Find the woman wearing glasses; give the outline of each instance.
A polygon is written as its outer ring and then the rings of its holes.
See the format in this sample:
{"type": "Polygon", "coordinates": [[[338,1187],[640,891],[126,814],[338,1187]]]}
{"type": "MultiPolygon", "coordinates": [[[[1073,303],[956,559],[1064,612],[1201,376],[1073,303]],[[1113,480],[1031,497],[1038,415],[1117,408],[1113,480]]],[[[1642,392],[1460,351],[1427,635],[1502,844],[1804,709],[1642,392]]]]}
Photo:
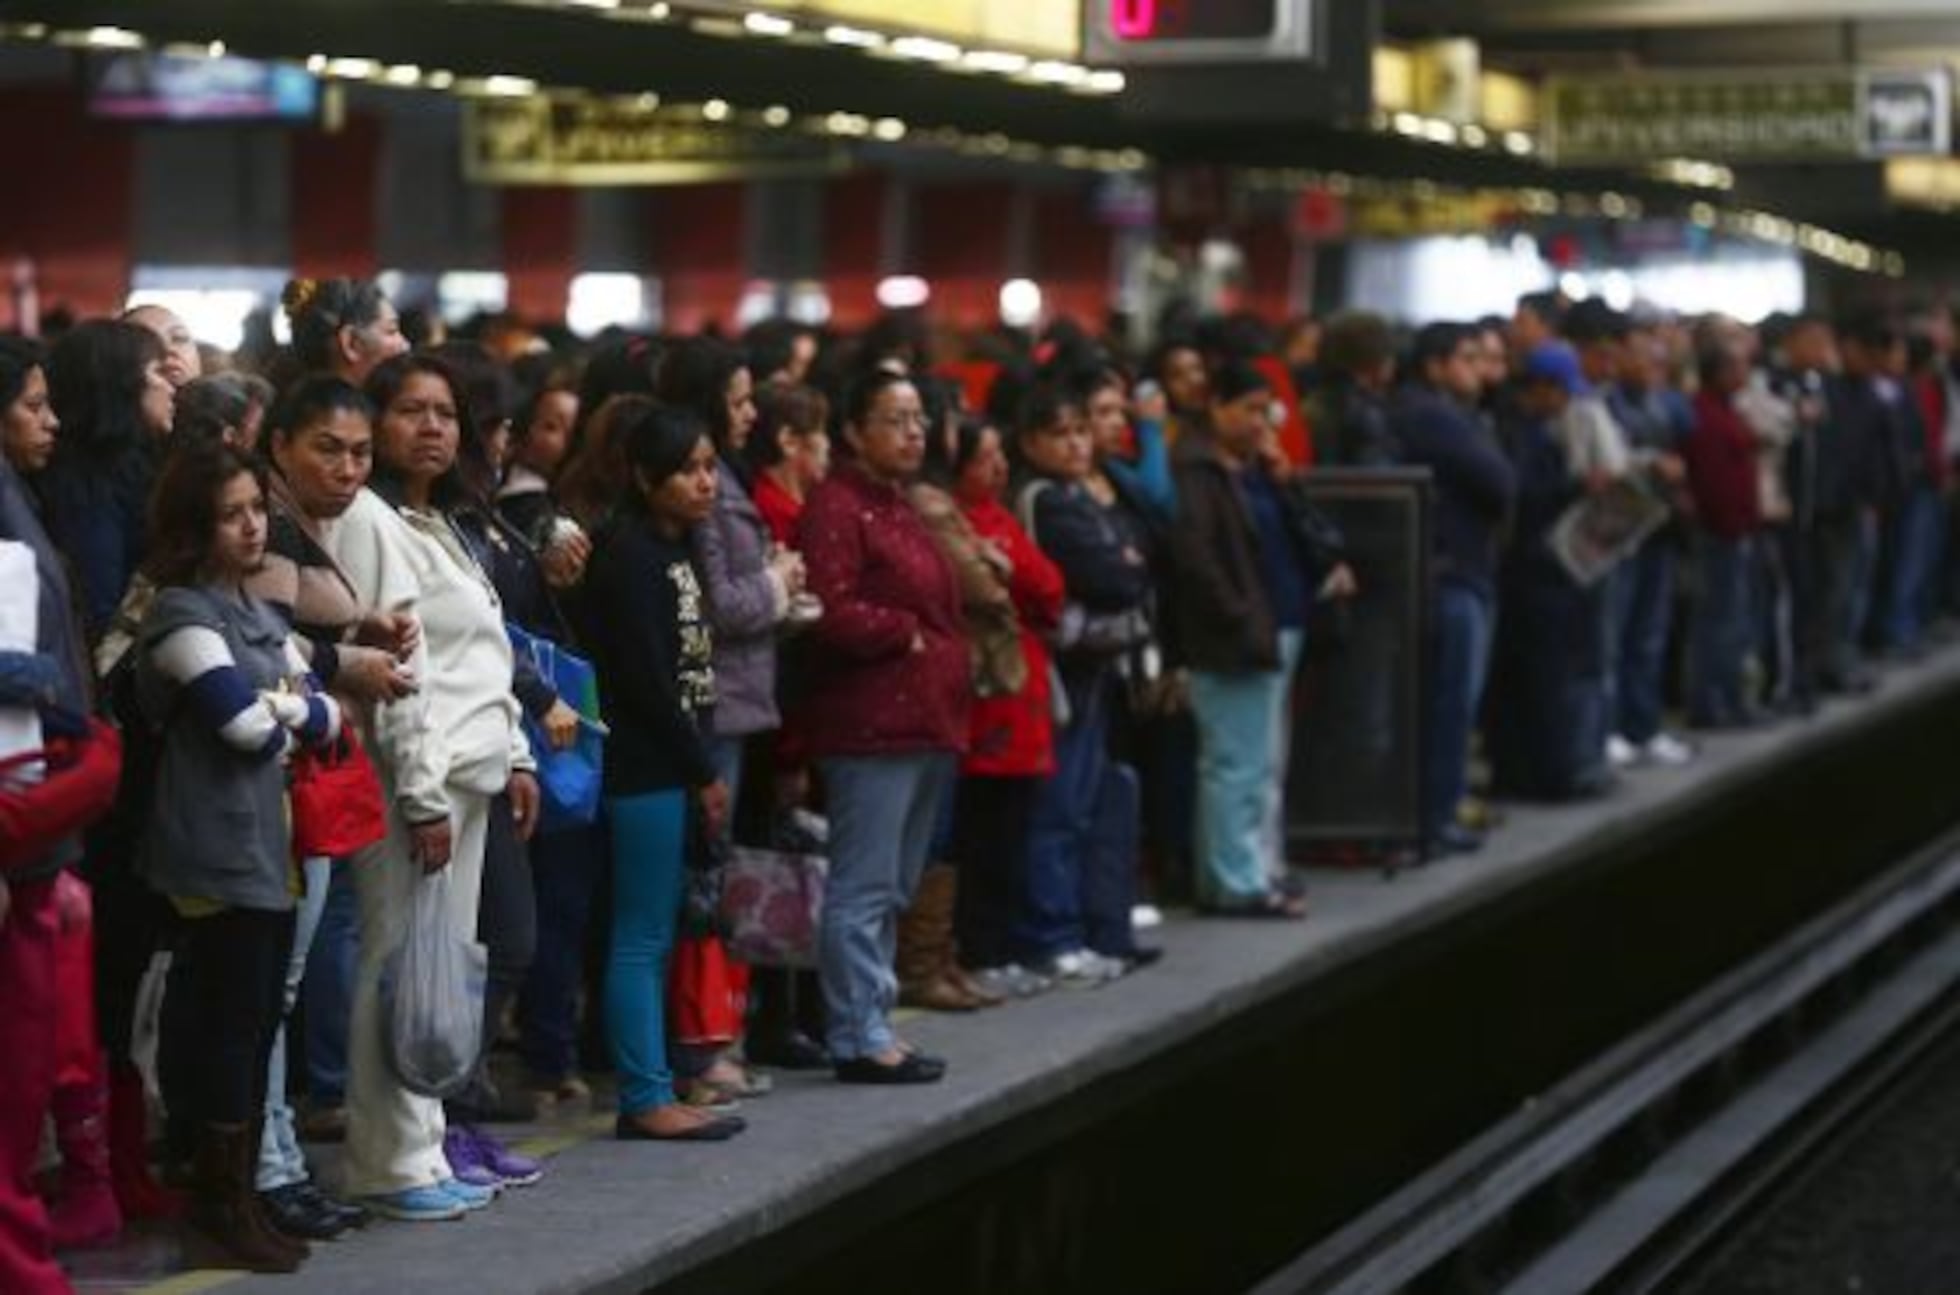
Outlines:
{"type": "Polygon", "coordinates": [[[944,1075],[944,1062],[909,1049],[894,1034],[889,1018],[898,993],[894,967],[897,920],[916,888],[966,735],[970,666],[957,579],[904,492],[924,459],[926,425],[918,390],[907,378],[874,371],[850,394],[845,411],[845,459],[810,495],[798,530],[810,588],[826,609],[810,631],[813,684],[807,704],[807,739],[824,775],[830,820],[831,872],[821,920],[820,964],[827,1011],[829,1049],[837,1077],[846,1083],[931,1083],[944,1075]]]}

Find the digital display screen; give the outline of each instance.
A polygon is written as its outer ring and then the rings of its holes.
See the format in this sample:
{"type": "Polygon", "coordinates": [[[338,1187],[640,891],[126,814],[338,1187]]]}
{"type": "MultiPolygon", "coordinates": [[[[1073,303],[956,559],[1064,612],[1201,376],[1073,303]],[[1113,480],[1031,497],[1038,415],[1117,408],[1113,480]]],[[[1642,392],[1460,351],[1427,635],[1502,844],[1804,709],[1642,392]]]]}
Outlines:
{"type": "Polygon", "coordinates": [[[1110,0],[1109,17],[1112,34],[1122,42],[1223,40],[1262,40],[1272,36],[1278,23],[1278,0],[1110,0]]]}
{"type": "Polygon", "coordinates": [[[313,121],[319,113],[320,96],[318,80],[300,67],[233,57],[207,58],[147,53],[105,55],[91,64],[88,107],[93,116],[133,121],[313,121]]]}

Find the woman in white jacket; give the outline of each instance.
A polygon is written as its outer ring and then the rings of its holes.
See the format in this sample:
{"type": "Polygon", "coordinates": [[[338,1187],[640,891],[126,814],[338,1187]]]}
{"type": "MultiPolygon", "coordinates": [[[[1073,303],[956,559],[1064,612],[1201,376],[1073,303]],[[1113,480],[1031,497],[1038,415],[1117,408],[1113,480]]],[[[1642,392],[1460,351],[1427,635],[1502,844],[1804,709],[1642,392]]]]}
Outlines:
{"type": "Polygon", "coordinates": [[[406,357],[384,363],[369,387],[386,386],[394,398],[377,404],[377,482],[387,473],[397,504],[367,489],[326,534],[326,547],[371,610],[413,613],[423,633],[411,663],[420,688],[414,696],[374,708],[367,727],[389,804],[389,836],[354,863],[361,907],[361,952],[351,1023],[346,1188],[379,1214],[414,1221],[446,1219],[488,1204],[495,1189],[457,1181],[444,1154],[445,1121],[441,1101],[411,1094],[399,1084],[384,1054],[378,992],[383,963],[403,938],[418,886],[447,868],[447,899],[456,934],[474,941],[486,829],[495,798],[506,792],[521,834],[535,824],[539,796],[518,703],[512,693],[513,659],[496,593],[442,517],[439,497],[453,473],[460,433],[457,393],[438,362],[406,357]]]}

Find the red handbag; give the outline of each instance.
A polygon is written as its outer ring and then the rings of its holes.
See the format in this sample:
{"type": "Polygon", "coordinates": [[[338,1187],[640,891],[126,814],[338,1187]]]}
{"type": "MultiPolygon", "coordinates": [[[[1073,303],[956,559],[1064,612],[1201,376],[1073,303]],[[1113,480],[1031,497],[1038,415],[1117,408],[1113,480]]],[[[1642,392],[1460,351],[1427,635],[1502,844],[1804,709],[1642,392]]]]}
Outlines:
{"type": "Polygon", "coordinates": [[[383,839],[386,834],[386,813],[380,781],[371,760],[351,725],[343,725],[339,738],[327,750],[303,749],[293,760],[291,782],[292,842],[295,858],[343,858],[383,839]]]}
{"type": "Polygon", "coordinates": [[[47,740],[43,749],[0,759],[0,873],[35,862],[48,854],[57,844],[81,832],[114,805],[121,773],[122,742],[117,731],[106,722],[90,717],[86,736],[78,738],[54,737],[47,740]]]}
{"type": "Polygon", "coordinates": [[[731,958],[725,945],[717,936],[681,936],[676,944],[669,964],[668,1022],[673,1040],[688,1045],[730,1045],[742,1036],[750,979],[749,968],[731,958]]]}

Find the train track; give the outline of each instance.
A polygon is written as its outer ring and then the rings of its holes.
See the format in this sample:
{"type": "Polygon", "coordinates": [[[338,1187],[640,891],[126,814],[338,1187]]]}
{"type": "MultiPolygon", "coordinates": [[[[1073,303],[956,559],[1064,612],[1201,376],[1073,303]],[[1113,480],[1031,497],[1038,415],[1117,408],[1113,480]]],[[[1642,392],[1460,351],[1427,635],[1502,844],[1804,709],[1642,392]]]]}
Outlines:
{"type": "Polygon", "coordinates": [[[1388,1295],[1391,1291],[1505,1292],[1509,1295],[1574,1295],[1582,1291],[1645,1292],[1664,1289],[1833,1143],[1870,1118],[1900,1079],[1960,1030],[1960,830],[1910,857],[1576,1072],[1260,1282],[1253,1295],[1388,1295]]]}

